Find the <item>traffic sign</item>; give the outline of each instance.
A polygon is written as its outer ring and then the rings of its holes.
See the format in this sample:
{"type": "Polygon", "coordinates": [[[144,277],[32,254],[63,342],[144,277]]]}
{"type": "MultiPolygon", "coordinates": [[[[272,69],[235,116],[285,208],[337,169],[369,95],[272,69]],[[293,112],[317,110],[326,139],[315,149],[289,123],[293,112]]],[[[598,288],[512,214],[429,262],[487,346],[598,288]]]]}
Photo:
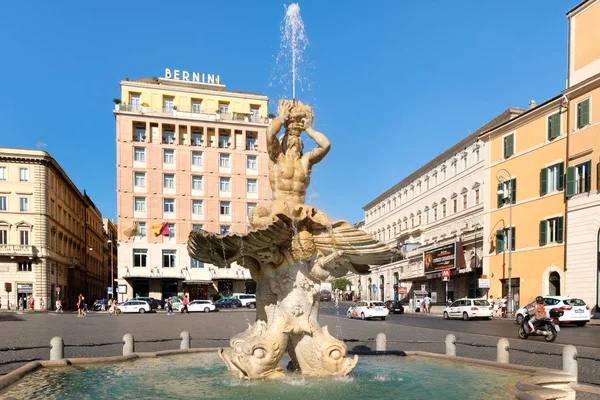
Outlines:
{"type": "Polygon", "coordinates": [[[482,278],[478,279],[478,287],[481,288],[490,288],[490,279],[480,279],[482,278]]]}
{"type": "Polygon", "coordinates": [[[61,287],[59,286],[58,285],[55,289],[57,293],[60,293],[61,291],[61,287]]]}
{"type": "Polygon", "coordinates": [[[408,291],[406,287],[399,287],[398,290],[398,294],[406,294],[408,291]]]}
{"type": "Polygon", "coordinates": [[[441,273],[442,279],[442,281],[449,281],[450,279],[450,270],[448,269],[444,269],[446,270],[442,270],[442,275],[441,273]]]}
{"type": "Polygon", "coordinates": [[[107,289],[107,293],[110,294],[114,293],[113,292],[113,287],[108,287],[107,289]]]}

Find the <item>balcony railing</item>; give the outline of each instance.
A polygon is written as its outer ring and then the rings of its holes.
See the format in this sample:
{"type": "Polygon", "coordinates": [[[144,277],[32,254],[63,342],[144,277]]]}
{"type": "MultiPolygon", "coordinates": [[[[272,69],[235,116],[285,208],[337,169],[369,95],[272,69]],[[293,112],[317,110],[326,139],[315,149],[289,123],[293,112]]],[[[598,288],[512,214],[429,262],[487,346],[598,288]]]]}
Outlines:
{"type": "Polygon", "coordinates": [[[20,245],[4,244],[0,244],[0,255],[5,256],[19,256],[32,257],[36,256],[37,251],[35,247],[31,245],[20,245]]]}
{"type": "Polygon", "coordinates": [[[244,280],[251,279],[249,271],[241,268],[210,268],[211,279],[216,280],[223,279],[244,280]]]}
{"type": "Polygon", "coordinates": [[[225,113],[209,112],[196,108],[183,108],[179,107],[175,109],[172,107],[163,107],[159,108],[147,107],[143,107],[140,105],[127,105],[121,104],[116,107],[116,111],[135,112],[145,114],[164,115],[168,115],[181,118],[187,118],[200,120],[213,121],[221,120],[222,121],[230,121],[261,124],[268,124],[269,122],[268,118],[263,118],[256,114],[247,112],[229,112],[225,113]]]}

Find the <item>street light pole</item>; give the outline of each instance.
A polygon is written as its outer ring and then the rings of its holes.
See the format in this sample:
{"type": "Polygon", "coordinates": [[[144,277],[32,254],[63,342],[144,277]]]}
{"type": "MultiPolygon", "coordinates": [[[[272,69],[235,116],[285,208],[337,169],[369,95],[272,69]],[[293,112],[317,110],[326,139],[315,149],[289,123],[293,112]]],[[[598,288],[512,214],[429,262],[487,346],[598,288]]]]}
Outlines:
{"type": "Polygon", "coordinates": [[[508,192],[509,208],[509,212],[508,243],[508,251],[509,257],[508,264],[508,290],[507,313],[513,317],[513,307],[512,284],[512,199],[513,195],[512,178],[510,173],[506,169],[502,169],[497,172],[497,179],[500,183],[504,183],[505,180],[500,173],[504,172],[508,177],[508,192]]]}
{"type": "Polygon", "coordinates": [[[111,246],[111,250],[110,254],[111,260],[111,299],[115,298],[114,297],[114,278],[113,274],[114,266],[113,268],[114,259],[113,254],[114,256],[113,247],[113,242],[110,238],[108,241],[109,242],[111,246]]]}

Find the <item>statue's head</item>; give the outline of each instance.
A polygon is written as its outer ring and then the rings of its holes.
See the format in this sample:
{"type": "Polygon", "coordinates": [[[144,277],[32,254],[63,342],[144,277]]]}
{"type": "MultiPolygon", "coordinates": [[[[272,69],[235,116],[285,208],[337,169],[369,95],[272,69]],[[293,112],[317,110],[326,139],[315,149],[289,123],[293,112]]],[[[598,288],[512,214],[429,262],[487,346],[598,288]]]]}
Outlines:
{"type": "Polygon", "coordinates": [[[312,121],[314,118],[314,114],[311,107],[302,103],[303,102],[292,100],[280,100],[279,105],[280,114],[281,110],[288,109],[288,117],[284,123],[285,128],[287,133],[292,136],[299,136],[304,129],[304,120],[306,119],[312,121]]]}

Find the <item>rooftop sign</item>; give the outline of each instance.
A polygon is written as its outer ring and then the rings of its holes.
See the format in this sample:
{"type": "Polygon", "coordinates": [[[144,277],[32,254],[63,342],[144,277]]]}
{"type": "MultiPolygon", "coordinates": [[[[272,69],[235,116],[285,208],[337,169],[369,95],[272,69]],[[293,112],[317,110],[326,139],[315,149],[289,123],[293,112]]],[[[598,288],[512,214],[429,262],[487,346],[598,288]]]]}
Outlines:
{"type": "Polygon", "coordinates": [[[168,68],[165,68],[165,73],[164,78],[169,79],[185,81],[201,83],[220,85],[220,75],[191,72],[180,70],[172,70],[168,68]]]}

